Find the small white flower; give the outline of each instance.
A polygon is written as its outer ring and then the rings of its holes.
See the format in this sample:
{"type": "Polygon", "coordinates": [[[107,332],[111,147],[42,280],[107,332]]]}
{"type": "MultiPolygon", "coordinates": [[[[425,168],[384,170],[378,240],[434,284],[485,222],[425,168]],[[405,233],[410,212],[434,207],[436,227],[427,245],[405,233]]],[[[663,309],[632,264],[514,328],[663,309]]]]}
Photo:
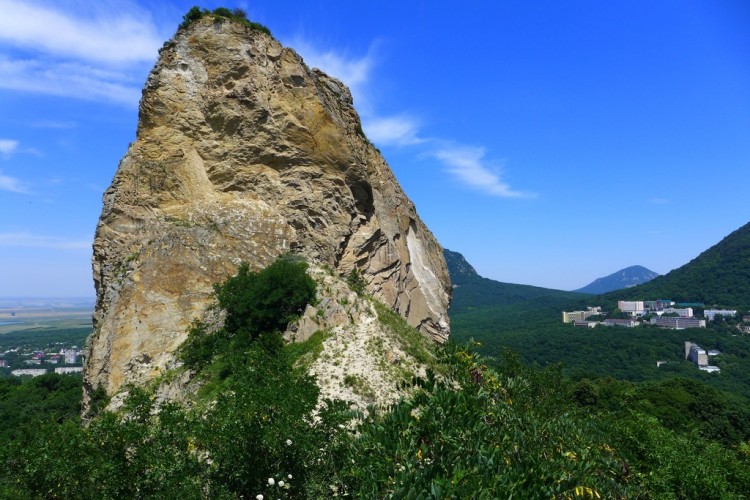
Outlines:
{"type": "Polygon", "coordinates": [[[292,445],[292,441],[291,439],[287,439],[286,441],[286,445],[288,446],[292,445]]]}
{"type": "Polygon", "coordinates": [[[284,485],[285,484],[283,480],[280,480],[278,484],[279,484],[280,487],[283,487],[284,485]]]}
{"type": "Polygon", "coordinates": [[[292,479],[293,478],[292,474],[288,474],[288,479],[292,479]]]}
{"type": "Polygon", "coordinates": [[[273,479],[272,477],[268,479],[268,484],[272,486],[276,483],[275,482],[274,477],[273,479]]]}
{"type": "Polygon", "coordinates": [[[256,500],[263,500],[264,496],[261,494],[259,494],[256,496],[256,500]]]}

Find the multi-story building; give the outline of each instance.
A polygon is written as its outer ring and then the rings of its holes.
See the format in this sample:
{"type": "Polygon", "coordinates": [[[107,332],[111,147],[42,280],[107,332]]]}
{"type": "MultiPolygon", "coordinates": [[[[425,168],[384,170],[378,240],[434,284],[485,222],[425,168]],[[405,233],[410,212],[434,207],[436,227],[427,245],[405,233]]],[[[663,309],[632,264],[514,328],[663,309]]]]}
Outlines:
{"type": "Polygon", "coordinates": [[[629,327],[631,328],[640,325],[640,322],[632,319],[615,319],[607,318],[602,323],[606,326],[618,326],[629,327]]]}
{"type": "Polygon", "coordinates": [[[601,314],[601,307],[588,307],[586,311],[573,311],[569,312],[563,311],[563,322],[567,323],[579,321],[581,322],[584,321],[589,317],[601,314]]]}
{"type": "Polygon", "coordinates": [[[686,359],[687,359],[699,366],[708,366],[708,356],[706,351],[698,345],[690,341],[686,341],[685,344],[686,359]]]}
{"type": "Polygon", "coordinates": [[[65,363],[68,364],[75,364],[77,361],[77,351],[74,349],[67,349],[64,351],[65,363]]]}
{"type": "Polygon", "coordinates": [[[687,318],[694,316],[694,312],[692,308],[676,308],[670,307],[662,310],[662,314],[676,314],[680,317],[687,318]]]}
{"type": "Polygon", "coordinates": [[[657,316],[652,318],[650,321],[651,324],[665,328],[675,329],[696,328],[706,328],[706,321],[694,318],[674,317],[657,316]]]}
{"type": "Polygon", "coordinates": [[[674,305],[673,300],[663,299],[653,301],[645,301],[644,304],[646,309],[652,311],[661,311],[666,308],[674,305]]]}
{"type": "Polygon", "coordinates": [[[720,315],[726,317],[732,317],[736,316],[737,312],[736,310],[728,310],[708,309],[704,311],[704,316],[708,321],[713,321],[716,315],[720,315]]]}
{"type": "Polygon", "coordinates": [[[708,365],[708,356],[721,354],[716,351],[707,351],[691,341],[685,341],[685,359],[695,363],[700,370],[712,373],[720,372],[720,368],[716,366],[708,365]]]}
{"type": "Polygon", "coordinates": [[[47,369],[18,369],[10,371],[13,376],[30,376],[35,377],[43,375],[47,373],[47,369]]]}
{"type": "Polygon", "coordinates": [[[79,366],[77,367],[58,367],[54,369],[55,373],[58,374],[63,374],[78,373],[82,372],[83,368],[83,367],[79,366]]]}
{"type": "Polygon", "coordinates": [[[575,327],[582,327],[593,328],[599,323],[596,321],[575,321],[573,322],[575,327]]]}
{"type": "Polygon", "coordinates": [[[629,313],[634,316],[637,315],[641,315],[645,314],[645,306],[643,301],[618,301],[618,308],[623,312],[629,313]]]}

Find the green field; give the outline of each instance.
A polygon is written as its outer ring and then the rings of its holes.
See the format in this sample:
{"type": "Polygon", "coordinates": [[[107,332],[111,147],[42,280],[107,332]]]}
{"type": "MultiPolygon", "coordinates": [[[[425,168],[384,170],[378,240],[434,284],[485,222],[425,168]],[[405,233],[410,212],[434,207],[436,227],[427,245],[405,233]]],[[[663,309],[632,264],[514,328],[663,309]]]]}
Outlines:
{"type": "Polygon", "coordinates": [[[62,329],[91,327],[92,323],[91,319],[92,311],[90,307],[53,308],[45,307],[26,307],[24,308],[0,308],[0,335],[22,331],[52,329],[62,329]]]}

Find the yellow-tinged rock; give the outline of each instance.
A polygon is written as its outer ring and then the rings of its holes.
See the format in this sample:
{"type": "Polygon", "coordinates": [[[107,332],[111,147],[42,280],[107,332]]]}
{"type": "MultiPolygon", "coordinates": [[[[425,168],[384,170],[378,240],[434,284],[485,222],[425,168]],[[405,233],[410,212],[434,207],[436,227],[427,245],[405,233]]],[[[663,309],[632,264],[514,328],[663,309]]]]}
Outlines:
{"type": "Polygon", "coordinates": [[[344,276],[356,266],[367,283],[366,290],[436,341],[442,342],[449,336],[448,309],[451,288],[442,249],[420,219],[379,152],[365,138],[348,89],[341,82],[307,66],[293,50],[281,46],[274,38],[232,20],[216,21],[208,17],[180,30],[165,46],[143,89],[136,140],[129,148],[103,198],[103,208],[94,243],[93,271],[97,292],[94,331],[87,345],[84,384],[87,391],[100,386],[113,395],[126,383],[144,384],[169,366],[192,321],[201,317],[212,300],[212,287],[235,273],[242,260],[257,268],[266,266],[282,253],[295,252],[344,276]]]}

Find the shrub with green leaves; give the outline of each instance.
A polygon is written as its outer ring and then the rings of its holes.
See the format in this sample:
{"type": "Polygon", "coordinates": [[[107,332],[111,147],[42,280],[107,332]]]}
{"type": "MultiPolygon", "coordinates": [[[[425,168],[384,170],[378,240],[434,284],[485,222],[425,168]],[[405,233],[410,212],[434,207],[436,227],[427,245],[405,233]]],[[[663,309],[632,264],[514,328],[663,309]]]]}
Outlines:
{"type": "Polygon", "coordinates": [[[200,321],[194,322],[191,326],[186,340],[179,349],[179,358],[190,368],[199,371],[214,361],[213,371],[218,375],[219,381],[226,379],[234,371],[232,358],[246,349],[252,342],[259,340],[270,350],[279,350],[283,344],[280,333],[303,312],[306,306],[316,302],[316,283],[306,272],[307,265],[304,261],[290,256],[282,256],[269,266],[259,272],[253,272],[246,263],[241,264],[236,275],[215,286],[217,305],[227,312],[223,327],[214,331],[200,321]]]}
{"type": "MultiPolygon", "coordinates": [[[[548,498],[585,496],[615,498],[624,496],[626,479],[622,464],[612,449],[593,429],[592,424],[561,408],[553,413],[544,405],[537,410],[531,401],[537,391],[528,387],[535,382],[522,373],[511,376],[500,374],[488,368],[482,359],[454,346],[448,346],[442,353],[442,360],[450,366],[452,381],[441,381],[432,376],[416,383],[420,390],[411,399],[402,401],[383,414],[369,413],[352,442],[345,477],[346,489],[357,498],[417,498],[420,494],[425,498],[548,498]]],[[[552,372],[545,376],[545,383],[555,383],[552,372]]]]}
{"type": "Polygon", "coordinates": [[[248,28],[271,35],[270,30],[265,26],[259,23],[248,20],[246,11],[240,8],[236,8],[231,10],[225,7],[218,7],[212,11],[206,9],[202,9],[197,6],[193,6],[183,17],[183,22],[179,25],[179,29],[185,29],[193,23],[207,16],[211,16],[215,19],[226,19],[240,22],[248,28]]]}
{"type": "Polygon", "coordinates": [[[257,338],[260,334],[284,330],[289,322],[300,316],[307,304],[315,304],[316,284],[306,273],[307,263],[285,256],[278,259],[271,265],[259,272],[251,272],[246,262],[240,265],[237,275],[228,279],[224,284],[214,287],[219,305],[227,312],[225,327],[232,335],[247,335],[251,338],[257,338]]]}
{"type": "Polygon", "coordinates": [[[366,289],[367,282],[361,274],[358,268],[354,267],[347,276],[346,280],[351,290],[359,295],[363,295],[366,289]]]}

